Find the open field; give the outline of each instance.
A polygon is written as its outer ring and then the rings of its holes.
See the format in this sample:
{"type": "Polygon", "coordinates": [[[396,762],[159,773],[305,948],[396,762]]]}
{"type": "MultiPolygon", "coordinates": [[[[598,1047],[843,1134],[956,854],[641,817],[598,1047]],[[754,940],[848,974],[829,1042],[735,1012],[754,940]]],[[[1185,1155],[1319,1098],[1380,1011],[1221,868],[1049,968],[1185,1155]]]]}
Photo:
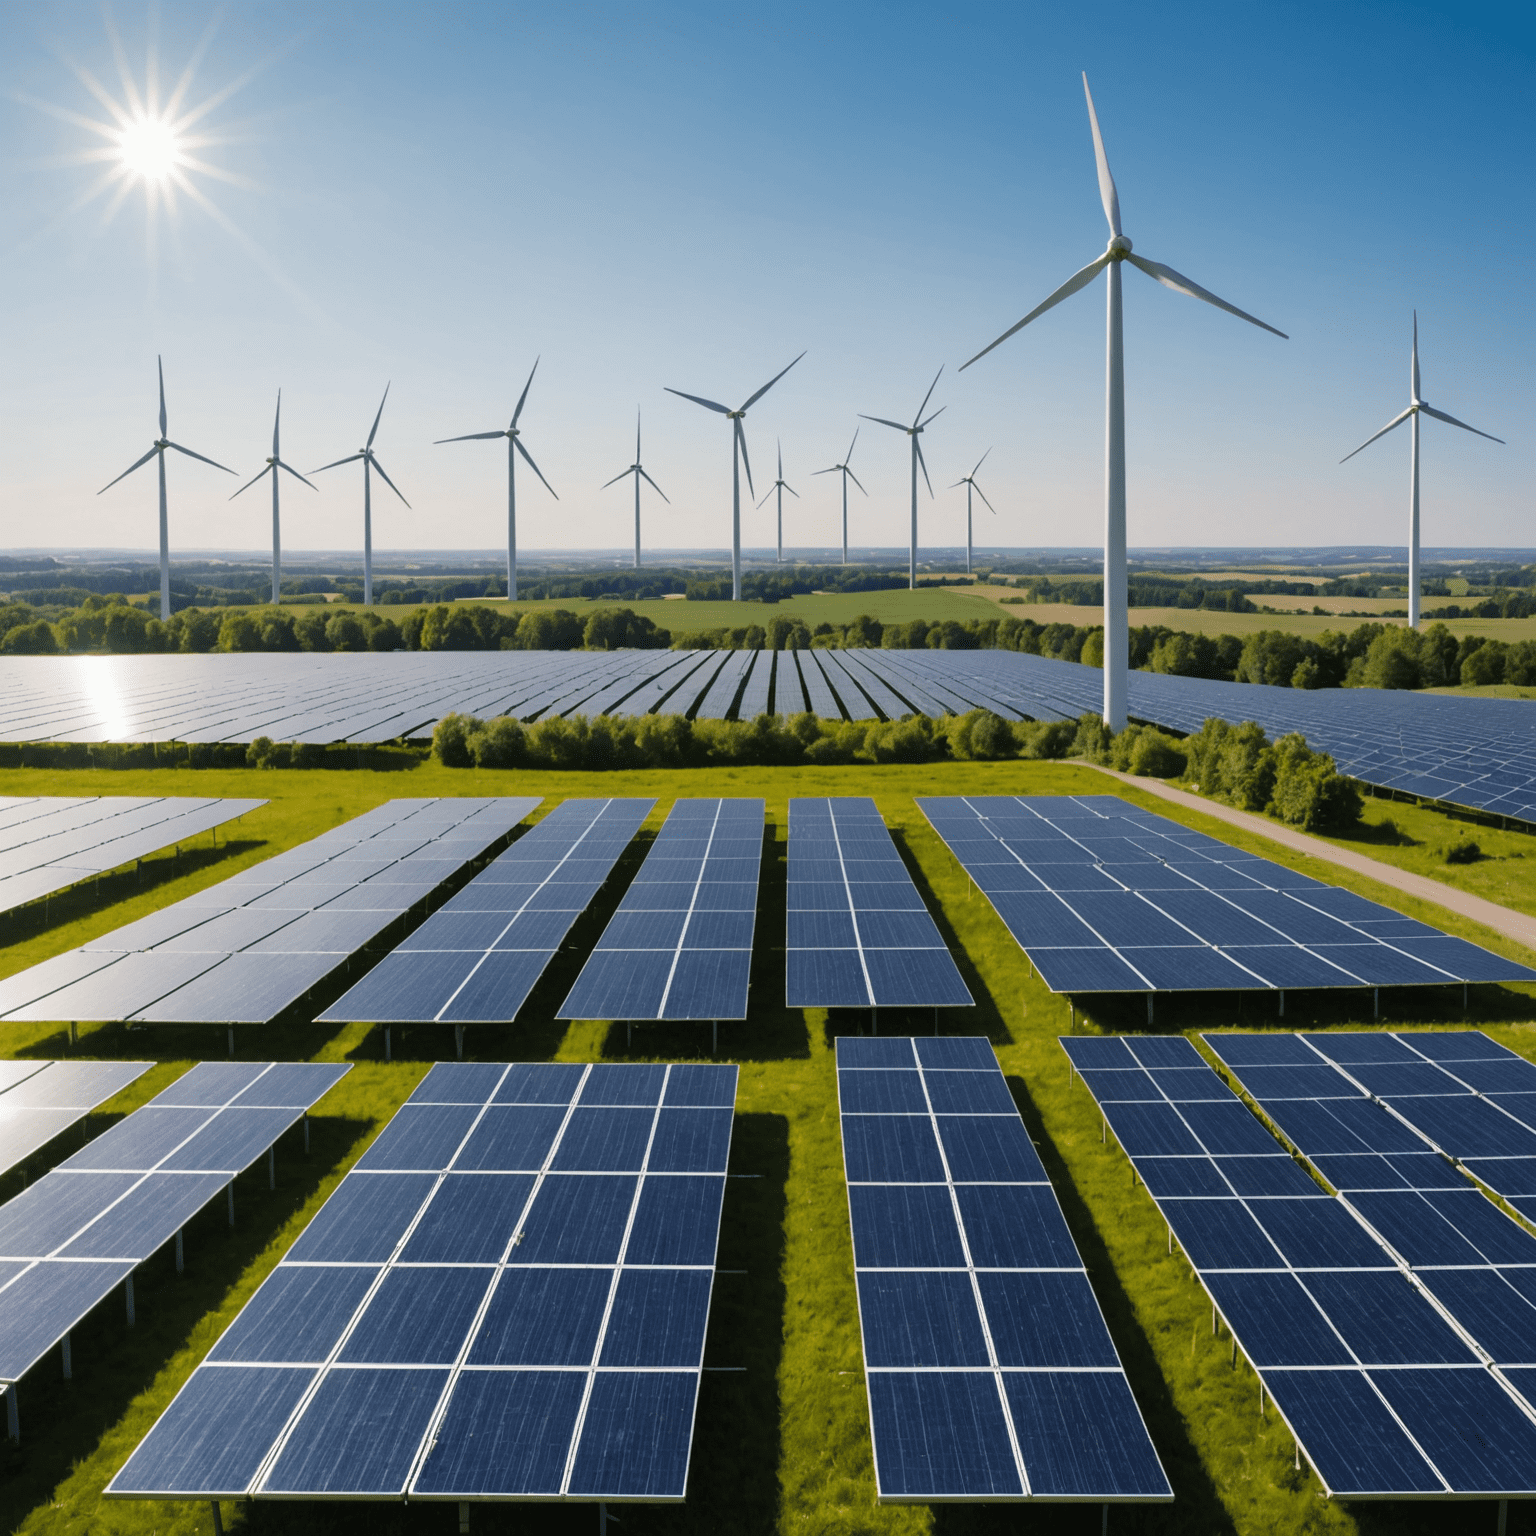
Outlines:
{"type": "MultiPolygon", "coordinates": [[[[1112,1511],[1113,1533],[1492,1533],[1492,1506],[1324,1503],[1277,1420],[1258,1417],[1254,1375],[1211,1335],[1209,1306],[1117,1148],[1099,1143],[1099,1118],[1084,1087],[1072,1083],[1055,1036],[1068,1030],[1068,1004],[1052,996],[916,809],[914,794],[1106,792],[1110,781],[1087,768],[1014,762],[891,767],[594,774],[451,771],[428,765],[404,773],[209,771],[195,775],[199,793],[270,795],[226,842],[146,865],[143,888],[120,876],[52,903],[53,924],[27,913],[0,938],[4,975],[159,907],[395,795],[533,793],[551,798],[591,794],[656,796],[653,831],[677,795],[763,795],[769,814],[749,1023],[722,1028],[721,1056],[743,1064],[731,1170],[761,1176],[728,1185],[719,1265],[747,1273],[718,1277],[706,1361],[746,1370],[705,1376],[687,1506],[616,1508],[622,1533],[1040,1532],[1047,1536],[1099,1533],[1099,1507],[875,1507],[832,1063],[833,1039],[862,1021],[782,1008],[784,843],[790,794],[873,794],[979,1005],[947,1028],[989,1035],[1054,1183],[1178,1497],[1172,1506],[1112,1511]]],[[[240,1055],[354,1061],[355,1069],[320,1107],[310,1157],[280,1146],[275,1194],[258,1172],[240,1180],[233,1231],[218,1208],[189,1225],[187,1275],[177,1280],[166,1254],[141,1269],[134,1331],[110,1301],[75,1333],[73,1383],[42,1366],[21,1385],[22,1446],[0,1442],[0,1519],[7,1529],[47,1536],[209,1532],[208,1505],[102,1504],[98,1493],[181,1383],[433,1060],[454,1050],[448,1028],[395,1031],[396,1062],[382,1064],[380,1035],[366,1026],[287,1025],[238,1037],[240,1055]]],[[[465,1053],[481,1059],[698,1059],[709,1047],[704,1026],[646,1026],[627,1050],[622,1027],[559,1023],[552,1016],[640,857],[637,847],[581,922],[517,1025],[470,1028],[465,1053]]],[[[448,1536],[456,1528],[452,1506],[224,1504],[226,1530],[448,1536]]],[[[223,1055],[222,1029],[104,1026],[84,1034],[83,1054],[155,1058],[161,1065],[94,1120],[95,1128],[147,1099],[189,1058],[223,1055]]],[[[1473,988],[1470,1022],[1536,1060],[1536,1001],[1526,989],[1473,988]]],[[[167,792],[167,774],[17,771],[0,775],[2,793],[167,792]]],[[[591,1506],[475,1506],[473,1532],[590,1533],[598,1521],[591,1506]]],[[[1266,1001],[1189,997],[1160,1002],[1158,1028],[1191,1030],[1268,1021],[1266,1001]]],[[[1532,959],[1508,942],[1367,879],[1329,870],[1328,879],[1518,958],[1532,959]]],[[[1287,1026],[1354,1027],[1370,1021],[1368,995],[1290,994],[1287,1026]]],[[[1383,991],[1383,1025],[1461,1025],[1460,998],[1383,991]]],[[[1271,843],[1127,788],[1127,798],[1280,862],[1317,869],[1271,843]]],[[[65,1054],[63,1030],[47,1024],[7,1027],[4,1055],[65,1054]]],[[[1427,847],[1446,818],[1372,803],[1427,847]]],[[[1096,1004],[1088,1028],[1142,1028],[1143,1004],[1096,1004]]],[[[1510,1533],[1536,1531],[1530,1509],[1511,1506],[1510,1533]]],[[[1358,844],[1395,863],[1416,851],[1375,844],[1358,844]]]]}

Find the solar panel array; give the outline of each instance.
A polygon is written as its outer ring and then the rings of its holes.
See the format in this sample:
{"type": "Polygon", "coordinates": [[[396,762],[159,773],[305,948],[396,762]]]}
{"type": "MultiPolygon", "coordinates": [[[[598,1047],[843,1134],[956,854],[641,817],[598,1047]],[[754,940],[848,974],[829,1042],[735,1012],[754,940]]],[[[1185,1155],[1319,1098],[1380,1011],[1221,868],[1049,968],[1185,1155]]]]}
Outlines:
{"type": "Polygon", "coordinates": [[[733,1116],[737,1069],[728,1065],[438,1064],[343,1181],[106,1489],[113,1497],[408,1497],[414,1500],[682,1500],[686,1489],[733,1116]]]}
{"type": "Polygon", "coordinates": [[[841,1125],[878,1496],[882,1502],[1049,1500],[1165,1500],[1173,1497],[1054,1192],[985,1037],[842,1038],[836,1042],[841,1125]]]}
{"type": "Polygon", "coordinates": [[[345,1064],[201,1063],[0,1209],[0,1381],[14,1383],[108,1294],[269,1148],[351,1069],[345,1064]]]}
{"type": "Polygon", "coordinates": [[[1338,887],[1333,887],[1111,796],[1041,797],[919,797],[919,806],[1054,992],[1187,991],[1426,985],[1476,981],[1536,981],[1535,971],[1338,887]]]}
{"type": "Polygon", "coordinates": [[[679,799],[556,1017],[623,1020],[737,1020],[746,1018],[765,808],[762,799],[679,799]]]}
{"type": "Polygon", "coordinates": [[[872,800],[866,797],[792,798],[789,803],[786,1002],[790,1008],[823,1007],[972,1006],[973,1000],[872,800]]]}
{"type": "Polygon", "coordinates": [[[655,803],[649,799],[571,799],[564,801],[468,883],[322,1015],[320,1022],[511,1022],[580,915],[603,885],[655,803]]]}
{"type": "MultiPolygon", "coordinates": [[[[1421,1247],[1389,1248],[1362,1196],[1331,1197],[1299,1167],[1183,1037],[1065,1037],[1061,1042],[1205,1288],[1329,1493],[1345,1498],[1502,1496],[1536,1493],[1536,1413],[1520,1388],[1519,1373],[1490,1357],[1479,1316],[1449,1310],[1440,1291],[1445,1275],[1421,1247]]],[[[1501,1253],[1520,1269],[1517,1284],[1536,1283],[1536,1241],[1463,1183],[1463,1191],[1503,1228],[1501,1253]]],[[[1385,1176],[1411,1149],[1378,1134],[1375,1150],[1385,1176]]],[[[1429,1177],[1456,1178],[1432,1155],[1443,1174],[1420,1176],[1425,1195],[1399,1188],[1435,1220],[1429,1177]]],[[[1485,1255],[1465,1251],[1454,1263],[1481,1265],[1489,1282],[1501,1285],[1485,1255]]],[[[1391,1124],[1387,1114],[1357,1094],[1357,1109],[1391,1124]]],[[[1487,1239],[1489,1222],[1463,1211],[1470,1230],[1487,1239]]],[[[1525,1327],[1524,1347],[1536,1351],[1536,1329],[1525,1327]]],[[[1212,1037],[1224,1047],[1238,1036],[1212,1037]]]]}
{"type": "Polygon", "coordinates": [[[0,912],[8,911],[227,823],[267,803],[261,799],[227,800],[183,797],[0,797],[0,912]]]}
{"type": "Polygon", "coordinates": [[[16,1060],[0,1062],[0,1174],[11,1169],[148,1071],[151,1062],[126,1062],[16,1060]]]}
{"type": "Polygon", "coordinates": [[[167,1023],[269,1023],[354,953],[508,833],[540,801],[535,797],[498,799],[394,800],[149,916],[0,981],[0,1017],[9,1020],[131,1020],[167,1023]]]}

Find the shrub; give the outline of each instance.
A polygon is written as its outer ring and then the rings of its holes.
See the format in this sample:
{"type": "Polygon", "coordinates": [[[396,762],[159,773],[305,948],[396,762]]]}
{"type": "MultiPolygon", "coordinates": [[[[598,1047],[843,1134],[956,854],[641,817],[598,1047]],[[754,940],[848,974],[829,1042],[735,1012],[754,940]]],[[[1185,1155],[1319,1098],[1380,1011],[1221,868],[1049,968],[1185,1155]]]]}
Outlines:
{"type": "Polygon", "coordinates": [[[1065,720],[1048,722],[1018,722],[1011,728],[1021,757],[1034,760],[1065,758],[1072,752],[1079,728],[1078,721],[1065,720]]]}
{"type": "Polygon", "coordinates": [[[1444,848],[1442,856],[1444,862],[1448,864],[1470,864],[1479,861],[1483,856],[1479,844],[1471,839],[1463,838],[1451,842],[1444,848]]]}
{"type": "Polygon", "coordinates": [[[53,627],[45,621],[38,620],[31,623],[19,625],[9,629],[0,645],[0,652],[16,655],[50,655],[59,653],[59,646],[53,627]]]}
{"type": "Polygon", "coordinates": [[[1271,803],[1265,808],[1276,818],[1307,831],[1344,828],[1359,821],[1363,809],[1360,794],[1353,783],[1339,775],[1331,755],[1313,752],[1300,734],[1293,733],[1281,739],[1273,748],[1276,767],[1271,803]]]}
{"type": "Polygon", "coordinates": [[[526,734],[520,722],[513,718],[502,716],[484,723],[476,728],[468,737],[467,746],[476,766],[484,768],[511,768],[519,766],[524,762],[527,751],[526,734]]]}
{"type": "Polygon", "coordinates": [[[477,723],[472,717],[457,713],[450,713],[442,718],[434,729],[432,747],[433,753],[445,767],[469,767],[473,760],[469,744],[470,731],[477,723]]]}

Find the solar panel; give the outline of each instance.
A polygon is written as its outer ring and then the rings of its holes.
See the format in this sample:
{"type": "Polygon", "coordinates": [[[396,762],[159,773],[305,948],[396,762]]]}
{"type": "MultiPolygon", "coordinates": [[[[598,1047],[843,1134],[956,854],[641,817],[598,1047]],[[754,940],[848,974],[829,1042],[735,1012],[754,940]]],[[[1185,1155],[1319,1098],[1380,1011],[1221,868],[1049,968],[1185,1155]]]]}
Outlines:
{"type": "Polygon", "coordinates": [[[535,796],[500,799],[395,800],[142,919],[0,981],[0,1016],[10,1020],[133,1020],[169,1023],[267,1023],[283,1012],[383,930],[510,831],[539,801],[535,796]]]}
{"type": "Polygon", "coordinates": [[[761,799],[681,799],[676,802],[646,858],[558,1014],[558,1018],[645,1020],[740,1019],[746,1018],[765,806],[761,799]]]}
{"type": "MultiPolygon", "coordinates": [[[[1479,1339],[1439,1296],[1437,1279],[1384,1242],[1380,1226],[1355,1195],[1331,1196],[1296,1164],[1183,1037],[1064,1037],[1061,1043],[1169,1227],[1219,1312],[1261,1380],[1261,1403],[1271,1398],[1330,1495],[1353,1498],[1502,1496],[1536,1490],[1536,1414],[1505,1373],[1492,1367],[1479,1339]],[[1467,1429],[1474,1422],[1482,1450],[1469,1455],[1467,1429]]],[[[1391,1140],[1390,1117],[1356,1093],[1358,1106],[1388,1125],[1376,1138],[1383,1155],[1403,1150],[1391,1140]]],[[[1279,1052],[1266,1065],[1299,1069],[1309,1064],[1279,1052]]],[[[1286,1130],[1285,1106],[1265,1109],[1286,1130]]],[[[1213,1046],[1254,1037],[1212,1035],[1213,1046]]]]}
{"type": "Polygon", "coordinates": [[[106,1494],[120,1498],[254,1497],[681,1501],[686,1489],[735,1099],[734,1065],[437,1064],[346,1177],[113,1479],[106,1494]]]}
{"type": "Polygon", "coordinates": [[[8,1171],[137,1079],[154,1064],[149,1062],[93,1062],[17,1061],[0,1063],[0,1172],[8,1171]]]}
{"type": "Polygon", "coordinates": [[[872,800],[866,797],[792,798],[789,803],[786,1000],[790,1008],[821,1007],[972,1006],[973,1000],[872,800]]]}
{"type": "Polygon", "coordinates": [[[1054,992],[1244,990],[1447,984],[1471,981],[1536,980],[1536,972],[1343,890],[1239,850],[1112,796],[919,798],[918,805],[1054,992]]]}
{"type": "Polygon", "coordinates": [[[1135,1501],[1172,1499],[1172,1494],[1052,1188],[985,1037],[842,1038],[836,1042],[841,1125],[878,1496],[881,1502],[1053,1500],[1135,1501]]]}
{"type": "Polygon", "coordinates": [[[579,916],[592,901],[656,802],[650,799],[571,799],[564,801],[449,900],[322,1015],[319,1022],[452,1023],[511,1022],[579,916]]]}

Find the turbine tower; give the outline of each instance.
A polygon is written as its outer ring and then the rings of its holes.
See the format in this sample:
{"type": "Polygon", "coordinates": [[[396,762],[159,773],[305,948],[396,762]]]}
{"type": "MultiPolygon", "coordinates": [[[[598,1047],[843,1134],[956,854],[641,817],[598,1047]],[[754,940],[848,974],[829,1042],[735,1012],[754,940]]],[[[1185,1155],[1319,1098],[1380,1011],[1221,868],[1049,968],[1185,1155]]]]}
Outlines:
{"type": "Polygon", "coordinates": [[[600,488],[606,488],[629,476],[634,475],[634,568],[638,570],[641,566],[641,507],[640,482],[642,478],[670,505],[670,501],[644,469],[641,462],[641,428],[640,413],[637,408],[637,429],[635,462],[627,469],[600,488]]]}
{"type": "Polygon", "coordinates": [[[278,390],[271,455],[266,461],[267,466],[228,499],[233,500],[270,472],[272,479],[272,537],[273,545],[272,574],[272,604],[277,605],[280,601],[280,524],[279,469],[286,471],[313,490],[317,490],[307,478],[281,460],[279,442],[281,394],[278,390]]]}
{"type": "Polygon", "coordinates": [[[849,467],[852,452],[859,432],[858,428],[843,461],[828,468],[814,473],[818,475],[836,472],[840,473],[842,480],[842,564],[846,566],[848,562],[848,532],[847,483],[850,478],[867,498],[867,492],[849,467]]]}
{"type": "Polygon", "coordinates": [[[559,499],[522,443],[518,422],[540,359],[536,359],[507,429],[467,434],[443,440],[436,440],[438,444],[457,441],[506,439],[508,446],[508,538],[507,573],[508,601],[517,601],[516,515],[515,473],[516,456],[519,452],[553,497],[559,499]]]}
{"type": "Polygon", "coordinates": [[[1420,373],[1417,345],[1417,318],[1414,311],[1409,406],[1342,461],[1346,462],[1379,438],[1387,434],[1406,420],[1411,420],[1409,551],[1409,626],[1416,629],[1421,618],[1420,534],[1420,414],[1425,415],[1502,444],[1504,440],[1494,437],[1427,405],[1420,396],[1420,373]]]}
{"type": "Polygon", "coordinates": [[[972,493],[980,497],[988,509],[995,516],[995,510],[985,496],[975,478],[980,467],[992,450],[989,448],[978,461],[972,471],[954,484],[951,489],[964,485],[967,491],[966,575],[972,574],[972,493]]]}
{"type": "Polygon", "coordinates": [[[931,498],[933,494],[919,440],[920,435],[926,428],[946,407],[941,407],[925,419],[923,413],[942,373],[941,366],[910,426],[886,419],[861,414],[862,418],[886,425],[909,436],[911,447],[911,508],[909,566],[909,588],[915,590],[918,534],[917,510],[918,506],[917,477],[920,466],[931,498]]]}
{"type": "Polygon", "coordinates": [[[159,378],[159,435],[150,450],[97,494],[101,494],[154,458],[158,460],[159,500],[159,533],[161,622],[170,618],[170,603],[167,493],[165,451],[171,449],[232,474],[236,472],[168,439],[167,415],[163,377],[163,361],[157,355],[157,366],[159,378]]]}
{"type": "Polygon", "coordinates": [[[773,387],[806,353],[802,353],[734,410],[717,402],[669,387],[665,390],[727,417],[732,426],[733,487],[732,564],[732,587],[733,601],[741,601],[740,486],[740,472],[745,467],[750,493],[755,496],[742,421],[747,411],[773,387]]]}
{"type": "Polygon", "coordinates": [[[364,606],[372,606],[371,559],[371,472],[376,471],[407,508],[409,504],[388,476],[373,451],[373,446],[390,386],[388,384],[364,447],[352,454],[310,473],[317,473],[361,459],[364,467],[364,606]]]}
{"type": "Polygon", "coordinates": [[[1107,251],[1076,273],[1010,329],[962,366],[962,371],[1051,308],[1089,284],[1100,271],[1107,270],[1106,466],[1104,584],[1104,721],[1114,732],[1124,728],[1127,716],[1128,631],[1126,545],[1124,375],[1121,282],[1121,264],[1127,261],[1167,288],[1212,305],[1286,340],[1285,334],[1223,300],[1167,266],[1133,253],[1132,242],[1123,234],[1116,187],[1110,171],[1086,75],[1083,79],[1094,145],[1101,198],[1111,232],[1107,251]]]}
{"type": "Polygon", "coordinates": [[[787,490],[798,499],[798,493],[791,488],[783,478],[782,469],[782,449],[781,440],[776,443],[778,454],[778,476],[773,486],[763,499],[757,503],[758,508],[765,504],[768,498],[777,492],[777,548],[776,563],[783,563],[782,546],[782,493],[787,490]]]}

